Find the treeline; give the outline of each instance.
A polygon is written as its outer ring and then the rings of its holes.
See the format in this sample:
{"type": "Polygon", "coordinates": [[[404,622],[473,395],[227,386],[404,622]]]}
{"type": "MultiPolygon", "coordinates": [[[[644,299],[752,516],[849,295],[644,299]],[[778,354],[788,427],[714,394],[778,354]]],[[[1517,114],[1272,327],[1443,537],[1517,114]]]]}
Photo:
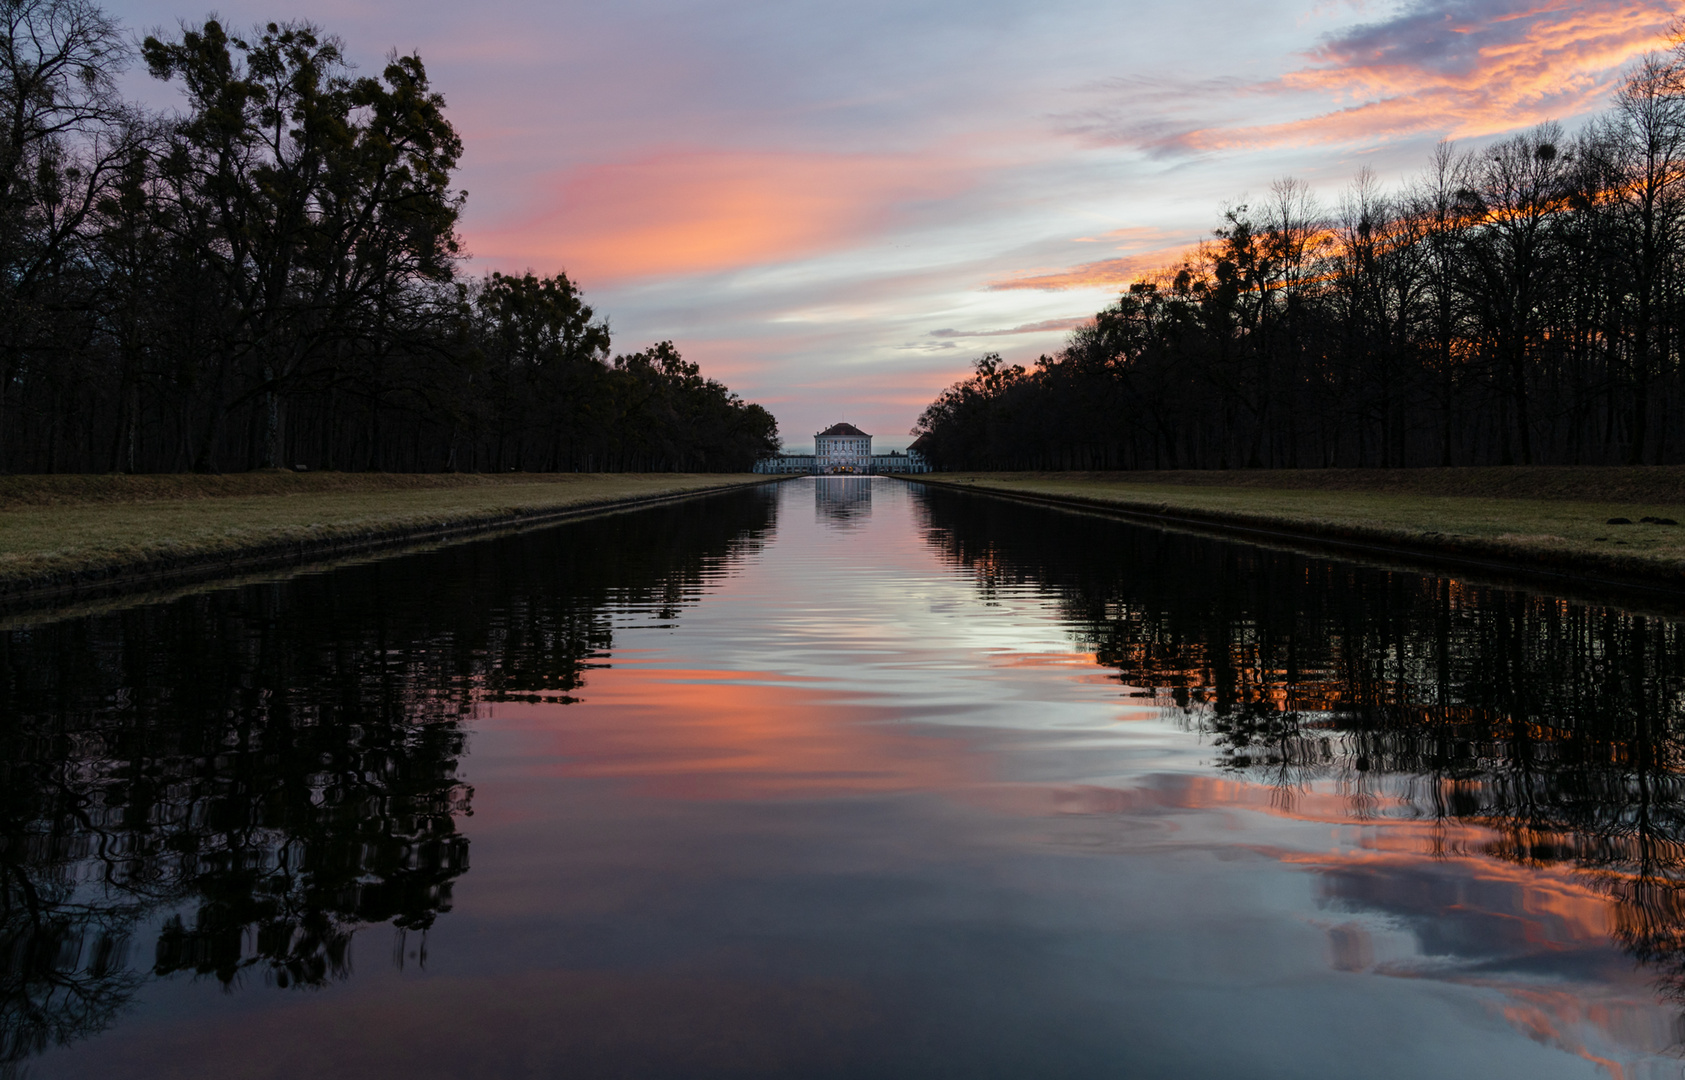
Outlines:
{"type": "Polygon", "coordinates": [[[1685,461],[1685,432],[1680,431],[1681,357],[1685,349],[1685,50],[1647,56],[1631,69],[1608,111],[1571,138],[1551,124],[1467,154],[1442,143],[1419,180],[1391,193],[1364,171],[1334,210],[1324,210],[1300,181],[1278,181],[1265,200],[1228,209],[1213,236],[1177,266],[1137,282],[1030,371],[990,355],[926,409],[915,430],[928,457],[947,468],[1115,469],[1649,463],[1685,461]]]}
{"type": "Polygon", "coordinates": [[[612,356],[609,330],[565,274],[465,277],[457,226],[466,195],[450,185],[463,148],[419,56],[391,54],[378,76],[356,74],[337,39],[306,22],[272,23],[240,37],[213,20],[141,44],[140,58],[151,75],[181,89],[180,112],[157,115],[121,98],[115,80],[136,57],[117,22],[87,0],[0,0],[0,471],[216,471],[266,467],[375,470],[741,470],[778,447],[775,418],[704,376],[669,343],[612,356]]]}

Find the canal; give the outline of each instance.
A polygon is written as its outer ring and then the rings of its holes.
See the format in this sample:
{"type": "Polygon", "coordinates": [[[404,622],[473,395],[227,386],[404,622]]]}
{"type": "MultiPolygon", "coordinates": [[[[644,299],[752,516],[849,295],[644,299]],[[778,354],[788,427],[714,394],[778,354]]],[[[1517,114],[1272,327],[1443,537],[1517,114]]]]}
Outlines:
{"type": "Polygon", "coordinates": [[[1678,1077],[1685,1026],[1685,640],[1669,610],[1632,610],[1181,534],[880,478],[809,478],[416,555],[0,630],[0,1074],[9,1077],[1422,1077],[1678,1077]]]}

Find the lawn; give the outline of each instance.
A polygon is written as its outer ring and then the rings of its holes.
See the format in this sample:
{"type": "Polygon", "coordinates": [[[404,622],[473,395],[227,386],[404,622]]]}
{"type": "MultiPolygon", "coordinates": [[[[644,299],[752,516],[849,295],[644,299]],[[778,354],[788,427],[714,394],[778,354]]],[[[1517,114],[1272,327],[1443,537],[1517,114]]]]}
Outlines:
{"type": "Polygon", "coordinates": [[[747,474],[512,474],[508,475],[308,474],[276,472],[209,476],[0,476],[0,593],[67,587],[84,578],[109,582],[130,573],[152,573],[240,559],[244,554],[290,548],[304,556],[313,548],[345,553],[364,541],[385,543],[406,532],[422,538],[455,528],[519,522],[534,516],[763,482],[766,478],[747,474]]]}
{"type": "Polygon", "coordinates": [[[935,483],[1093,504],[1213,525],[1264,528],[1311,537],[1502,561],[1524,568],[1546,568],[1685,586],[1685,526],[1643,522],[1647,518],[1685,522],[1685,468],[1561,468],[1378,470],[1316,470],[1182,473],[951,473],[928,477],[935,483]],[[1623,517],[1633,524],[1609,524],[1623,517]]]}

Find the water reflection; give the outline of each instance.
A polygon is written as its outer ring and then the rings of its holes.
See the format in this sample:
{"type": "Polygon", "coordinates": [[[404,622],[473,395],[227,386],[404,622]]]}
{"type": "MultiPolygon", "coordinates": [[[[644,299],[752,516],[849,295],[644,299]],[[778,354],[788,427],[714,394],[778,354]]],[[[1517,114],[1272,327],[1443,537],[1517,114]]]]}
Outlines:
{"type": "Polygon", "coordinates": [[[784,1076],[1348,1076],[1358,1054],[1373,1077],[1678,1075],[1672,1013],[1651,986],[1678,954],[1673,898],[1677,633],[1671,621],[1306,560],[870,478],[801,479],[766,490],[31,631],[3,639],[0,871],[8,874],[3,967],[9,1055],[108,1028],[27,1060],[33,1076],[454,1078],[461,1075],[784,1076]]]}
{"type": "Polygon", "coordinates": [[[839,527],[848,528],[860,525],[871,516],[873,481],[870,477],[828,477],[815,477],[814,484],[816,513],[819,520],[839,527]]]}
{"type": "MultiPolygon", "coordinates": [[[[1685,1000],[1685,636],[1674,620],[1407,573],[1394,573],[930,490],[922,500],[927,541],[970,574],[985,597],[1024,583],[1053,594],[1078,641],[1130,689],[1175,714],[1213,746],[1219,768],[1247,783],[1197,793],[1205,805],[1267,804],[1276,811],[1330,822],[1385,825],[1344,852],[1302,860],[1331,909],[1382,914],[1413,931],[1420,955],[1457,960],[1456,978],[1526,965],[1565,972],[1596,961],[1581,948],[1608,935],[1654,972],[1665,995],[1685,1000]]],[[[1333,934],[1337,963],[1365,967],[1365,933],[1346,926],[1333,934]]]]}
{"type": "Polygon", "coordinates": [[[275,584],[196,596],[170,604],[0,634],[0,1071],[10,1073],[33,1054],[105,1029],[147,978],[185,972],[234,985],[323,986],[346,978],[357,930],[384,923],[395,929],[394,962],[424,962],[426,932],[452,905],[452,885],[469,869],[469,843],[457,827],[474,795],[457,773],[476,701],[569,701],[612,644],[615,612],[671,624],[717,567],[761,543],[773,523],[771,493],[756,491],[714,498],[706,515],[675,507],[275,584]]]}

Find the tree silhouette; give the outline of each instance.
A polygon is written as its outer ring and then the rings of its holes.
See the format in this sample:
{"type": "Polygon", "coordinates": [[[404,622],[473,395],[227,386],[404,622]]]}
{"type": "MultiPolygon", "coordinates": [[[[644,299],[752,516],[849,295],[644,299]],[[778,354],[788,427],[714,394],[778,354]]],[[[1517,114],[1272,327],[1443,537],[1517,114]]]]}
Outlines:
{"type": "Polygon", "coordinates": [[[1335,209],[1323,209],[1299,181],[1280,181],[1262,201],[1229,207],[1211,237],[1177,264],[1133,282],[1056,354],[1006,380],[993,354],[929,405],[913,430],[926,456],[943,468],[1108,469],[1659,463],[1685,460],[1677,428],[1685,336],[1685,38],[1670,52],[1644,57],[1630,69],[1608,112],[1571,137],[1551,123],[1466,154],[1442,144],[1419,180],[1392,194],[1363,171],[1335,209]]]}
{"type": "Polygon", "coordinates": [[[309,22],[264,23],[245,34],[212,19],[144,40],[139,51],[148,73],[181,91],[180,111],[154,115],[119,98],[116,79],[134,57],[117,22],[85,0],[0,0],[0,333],[0,471],[165,471],[292,467],[389,470],[744,470],[779,446],[774,418],[678,361],[658,366],[659,378],[611,364],[609,333],[565,274],[464,278],[456,226],[467,197],[452,185],[463,145],[419,55],[390,54],[378,75],[357,75],[337,38],[309,22]]]}

